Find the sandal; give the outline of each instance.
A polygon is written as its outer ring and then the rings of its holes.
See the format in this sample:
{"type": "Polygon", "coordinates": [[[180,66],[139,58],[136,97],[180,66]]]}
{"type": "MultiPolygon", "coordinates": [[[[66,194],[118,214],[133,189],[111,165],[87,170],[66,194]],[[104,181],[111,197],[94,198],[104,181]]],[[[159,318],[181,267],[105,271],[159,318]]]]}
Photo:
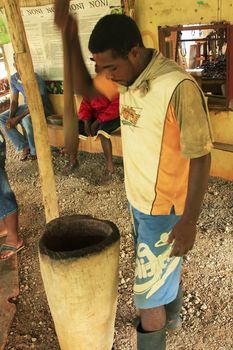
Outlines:
{"type": "Polygon", "coordinates": [[[21,161],[26,161],[27,160],[30,153],[30,152],[29,148],[25,149],[24,149],[21,155],[20,160],[21,161]]]}
{"type": "Polygon", "coordinates": [[[35,155],[31,155],[30,153],[27,157],[27,159],[32,161],[37,160],[37,156],[35,155]]]}
{"type": "Polygon", "coordinates": [[[0,247],[0,261],[2,260],[6,260],[10,258],[16,254],[24,248],[24,244],[22,241],[21,243],[18,247],[10,244],[2,244],[0,247]],[[6,253],[6,255],[3,254],[6,253]],[[8,251],[8,255],[7,253],[8,251]]]}

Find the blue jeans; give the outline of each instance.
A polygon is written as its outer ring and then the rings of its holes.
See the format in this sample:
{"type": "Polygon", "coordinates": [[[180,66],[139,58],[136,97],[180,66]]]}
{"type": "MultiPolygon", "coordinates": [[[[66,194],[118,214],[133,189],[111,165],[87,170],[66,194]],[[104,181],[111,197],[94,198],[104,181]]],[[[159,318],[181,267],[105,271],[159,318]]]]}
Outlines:
{"type": "MultiPolygon", "coordinates": [[[[6,121],[9,119],[9,109],[1,114],[0,115],[0,128],[4,130],[6,134],[12,142],[18,152],[23,150],[24,148],[29,147],[30,149],[30,154],[32,155],[36,155],[36,151],[35,147],[33,129],[30,115],[29,114],[24,117],[20,123],[24,128],[26,133],[26,137],[19,132],[16,128],[7,129],[5,126],[6,121]]],[[[16,115],[19,115],[25,112],[28,108],[26,104],[24,104],[19,106],[16,115]]]]}
{"type": "Polygon", "coordinates": [[[5,169],[0,165],[0,220],[4,219],[7,216],[17,211],[18,207],[15,196],[12,190],[11,189],[8,179],[5,169]]]}

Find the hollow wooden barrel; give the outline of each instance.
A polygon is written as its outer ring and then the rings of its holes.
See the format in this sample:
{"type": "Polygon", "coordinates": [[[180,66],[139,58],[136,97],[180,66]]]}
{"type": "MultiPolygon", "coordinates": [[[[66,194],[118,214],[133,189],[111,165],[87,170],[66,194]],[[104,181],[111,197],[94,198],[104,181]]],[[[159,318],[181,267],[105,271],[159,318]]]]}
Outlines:
{"type": "Polygon", "coordinates": [[[75,215],[58,218],[48,223],[39,243],[39,251],[40,267],[45,290],[53,319],[61,350],[110,350],[113,344],[114,328],[117,300],[119,253],[120,238],[118,229],[113,223],[86,216],[75,215]]]}

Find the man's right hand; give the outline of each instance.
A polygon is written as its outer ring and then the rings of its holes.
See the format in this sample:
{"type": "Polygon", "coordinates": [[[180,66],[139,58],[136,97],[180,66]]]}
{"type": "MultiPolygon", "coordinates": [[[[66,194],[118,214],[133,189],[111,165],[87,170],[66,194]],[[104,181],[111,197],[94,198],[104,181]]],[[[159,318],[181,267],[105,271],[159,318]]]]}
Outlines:
{"type": "Polygon", "coordinates": [[[69,14],[69,12],[70,0],[55,0],[54,6],[55,10],[54,22],[60,30],[64,31],[67,25],[69,14]]]}
{"type": "Polygon", "coordinates": [[[17,118],[13,117],[11,118],[10,118],[6,121],[5,126],[7,129],[10,129],[14,127],[18,124],[18,122],[17,118]]]}
{"type": "Polygon", "coordinates": [[[70,0],[55,0],[55,4],[54,5],[55,9],[54,22],[58,28],[62,31],[63,35],[65,34],[70,43],[71,42],[73,41],[73,38],[76,38],[78,34],[78,28],[77,21],[69,12],[70,0]]]}

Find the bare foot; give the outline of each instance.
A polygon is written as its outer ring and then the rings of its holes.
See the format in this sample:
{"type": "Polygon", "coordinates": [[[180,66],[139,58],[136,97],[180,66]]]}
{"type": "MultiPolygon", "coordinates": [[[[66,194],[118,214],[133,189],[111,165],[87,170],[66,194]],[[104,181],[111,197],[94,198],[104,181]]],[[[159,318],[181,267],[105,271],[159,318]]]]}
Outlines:
{"type": "Polygon", "coordinates": [[[78,165],[78,161],[76,161],[72,163],[68,163],[62,171],[62,175],[65,176],[69,176],[69,175],[74,173],[78,168],[79,164],[78,165]]]}

